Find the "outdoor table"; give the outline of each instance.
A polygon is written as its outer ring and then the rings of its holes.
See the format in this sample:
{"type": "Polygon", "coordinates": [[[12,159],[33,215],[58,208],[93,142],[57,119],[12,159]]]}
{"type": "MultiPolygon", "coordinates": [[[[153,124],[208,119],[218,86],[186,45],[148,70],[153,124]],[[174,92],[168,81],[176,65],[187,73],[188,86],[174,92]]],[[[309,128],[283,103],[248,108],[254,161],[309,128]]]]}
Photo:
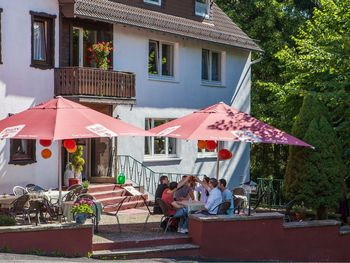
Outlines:
{"type": "MultiPolygon", "coordinates": [[[[51,202],[54,200],[57,200],[58,202],[59,196],[59,191],[57,190],[51,190],[43,192],[44,196],[51,202]]],[[[62,191],[62,197],[66,195],[69,191],[62,191]]]]}
{"type": "Polygon", "coordinates": [[[194,200],[190,201],[187,200],[185,201],[180,202],[185,205],[186,205],[187,210],[188,208],[188,213],[194,213],[196,211],[204,210],[205,208],[205,204],[199,201],[192,201],[194,200]]]}

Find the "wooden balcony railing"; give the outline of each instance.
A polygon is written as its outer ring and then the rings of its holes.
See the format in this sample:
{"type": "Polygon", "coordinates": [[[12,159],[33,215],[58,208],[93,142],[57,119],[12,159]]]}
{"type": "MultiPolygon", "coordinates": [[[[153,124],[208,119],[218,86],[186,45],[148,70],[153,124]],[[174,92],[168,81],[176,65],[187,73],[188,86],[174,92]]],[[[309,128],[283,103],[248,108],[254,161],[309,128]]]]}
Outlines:
{"type": "Polygon", "coordinates": [[[55,95],[81,95],[101,97],[120,98],[135,98],[135,74],[123,72],[104,70],[94,68],[72,67],[55,68],[55,95]]]}

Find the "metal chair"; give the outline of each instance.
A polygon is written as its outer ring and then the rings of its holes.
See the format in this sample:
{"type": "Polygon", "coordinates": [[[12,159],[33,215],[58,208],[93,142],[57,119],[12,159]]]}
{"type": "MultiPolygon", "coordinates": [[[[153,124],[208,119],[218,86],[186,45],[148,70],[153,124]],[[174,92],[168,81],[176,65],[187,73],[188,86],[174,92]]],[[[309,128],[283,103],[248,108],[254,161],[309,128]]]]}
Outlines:
{"type": "Polygon", "coordinates": [[[239,214],[241,209],[243,209],[245,206],[245,200],[242,198],[237,196],[246,196],[246,193],[244,188],[242,187],[236,187],[238,188],[234,188],[232,192],[233,193],[234,201],[234,213],[235,213],[239,214]]]}
{"type": "Polygon", "coordinates": [[[9,208],[9,214],[14,217],[15,217],[18,215],[22,215],[25,222],[26,218],[28,219],[28,223],[31,223],[30,216],[28,212],[29,211],[28,207],[28,203],[30,198],[28,194],[23,194],[25,195],[20,196],[11,202],[9,208]]]}
{"type": "Polygon", "coordinates": [[[163,220],[167,220],[167,223],[164,231],[164,235],[166,233],[169,227],[174,220],[176,220],[178,219],[173,216],[175,215],[170,215],[169,212],[168,206],[162,199],[158,198],[156,200],[159,205],[160,206],[163,213],[163,216],[160,221],[160,227],[158,228],[161,228],[161,223],[163,220]]]}
{"type": "Polygon", "coordinates": [[[15,196],[21,196],[29,192],[23,187],[19,186],[14,186],[13,188],[13,192],[15,196]]]}
{"type": "Polygon", "coordinates": [[[104,208],[111,206],[113,206],[117,208],[116,212],[115,213],[115,217],[116,217],[119,229],[119,232],[121,232],[121,228],[119,219],[118,214],[118,213],[120,210],[123,204],[128,198],[129,201],[132,196],[125,196],[122,200],[114,204],[112,204],[104,206],[104,208]]]}
{"type": "Polygon", "coordinates": [[[27,184],[26,187],[26,191],[30,193],[33,192],[42,192],[46,191],[45,189],[37,185],[33,184],[27,184]]]}
{"type": "Polygon", "coordinates": [[[81,185],[77,184],[72,186],[67,189],[69,191],[62,199],[65,201],[75,201],[77,197],[82,193],[80,192],[84,189],[83,188],[81,185]]]}
{"type": "Polygon", "coordinates": [[[99,232],[98,231],[98,220],[97,216],[98,210],[98,206],[97,206],[95,197],[92,196],[92,195],[85,193],[78,195],[75,202],[75,203],[80,201],[81,200],[86,199],[92,201],[93,205],[93,208],[94,214],[93,214],[87,217],[91,219],[94,226],[95,233],[99,232]]]}
{"type": "Polygon", "coordinates": [[[224,215],[226,214],[228,209],[230,208],[231,204],[231,202],[229,201],[225,201],[221,203],[216,207],[218,207],[217,214],[218,215],[224,215]]]}

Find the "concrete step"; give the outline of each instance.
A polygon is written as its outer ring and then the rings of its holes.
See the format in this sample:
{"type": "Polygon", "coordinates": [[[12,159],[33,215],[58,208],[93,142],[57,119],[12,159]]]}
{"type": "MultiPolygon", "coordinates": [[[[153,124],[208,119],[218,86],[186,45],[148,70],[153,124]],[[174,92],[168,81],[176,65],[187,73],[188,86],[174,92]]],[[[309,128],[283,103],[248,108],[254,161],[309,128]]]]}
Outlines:
{"type": "Polygon", "coordinates": [[[158,238],[142,240],[122,241],[116,242],[94,243],[93,246],[93,251],[109,250],[120,249],[128,249],[135,248],[150,247],[166,245],[170,245],[187,244],[191,243],[192,239],[187,235],[183,236],[185,237],[178,237],[158,238]]]}
{"type": "Polygon", "coordinates": [[[102,199],[114,197],[117,197],[125,195],[126,191],[127,190],[122,189],[119,189],[111,191],[107,191],[97,192],[91,193],[95,198],[99,200],[102,199]]]}
{"type": "Polygon", "coordinates": [[[126,186],[131,186],[133,185],[129,183],[127,184],[120,185],[116,184],[90,184],[89,186],[88,193],[92,193],[108,191],[112,191],[122,189],[124,189],[121,187],[126,186]]]}
{"type": "Polygon", "coordinates": [[[186,256],[197,256],[199,252],[199,246],[194,244],[189,243],[187,244],[180,244],[172,245],[156,246],[122,249],[93,251],[92,257],[96,259],[133,259],[165,257],[186,256]]]}
{"type": "MultiPolygon", "coordinates": [[[[120,211],[123,210],[134,208],[144,207],[144,203],[143,200],[135,200],[137,201],[124,202],[120,210],[120,211]]],[[[114,206],[112,205],[103,208],[103,212],[104,212],[108,214],[112,214],[114,215],[117,209],[117,205],[114,206]]]]}

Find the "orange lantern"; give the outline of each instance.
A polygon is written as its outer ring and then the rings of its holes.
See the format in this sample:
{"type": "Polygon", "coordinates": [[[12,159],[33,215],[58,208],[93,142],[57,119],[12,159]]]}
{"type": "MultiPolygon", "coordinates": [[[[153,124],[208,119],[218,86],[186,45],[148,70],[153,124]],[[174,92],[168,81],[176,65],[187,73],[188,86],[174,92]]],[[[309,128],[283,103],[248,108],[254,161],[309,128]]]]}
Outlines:
{"type": "Polygon", "coordinates": [[[218,144],[214,141],[208,140],[210,141],[206,141],[206,149],[209,151],[214,151],[216,149],[217,145],[218,144]]]}
{"type": "Polygon", "coordinates": [[[73,153],[76,152],[77,148],[77,146],[76,144],[74,148],[66,148],[66,149],[69,153],[73,153]]]}
{"type": "Polygon", "coordinates": [[[47,159],[51,157],[52,155],[52,153],[50,149],[43,149],[41,152],[41,156],[45,159],[47,159]]]}
{"type": "Polygon", "coordinates": [[[227,160],[231,158],[232,158],[232,152],[228,151],[230,150],[225,149],[221,149],[218,154],[219,161],[220,160],[227,160]]]}
{"type": "Polygon", "coordinates": [[[40,145],[42,145],[44,147],[49,147],[52,143],[52,141],[50,140],[39,140],[40,145]]]}
{"type": "Polygon", "coordinates": [[[73,149],[76,145],[76,144],[75,140],[69,139],[68,140],[64,140],[64,147],[67,149],[73,149]]]}
{"type": "Polygon", "coordinates": [[[197,144],[198,149],[200,149],[201,150],[206,148],[206,141],[202,140],[199,140],[197,144]]]}

